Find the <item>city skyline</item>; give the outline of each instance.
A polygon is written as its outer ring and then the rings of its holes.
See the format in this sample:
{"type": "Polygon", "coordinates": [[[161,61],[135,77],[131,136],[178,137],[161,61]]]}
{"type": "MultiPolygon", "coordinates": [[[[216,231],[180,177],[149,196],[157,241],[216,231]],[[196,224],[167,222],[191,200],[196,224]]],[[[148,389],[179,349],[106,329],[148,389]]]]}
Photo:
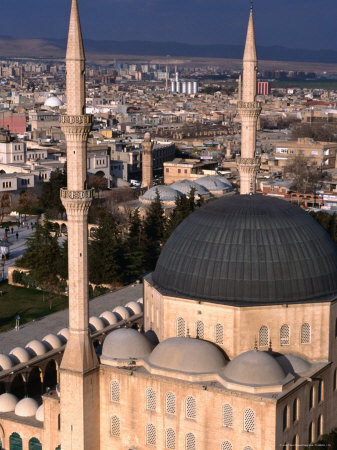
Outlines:
{"type": "MultiPolygon", "coordinates": [[[[244,38],[243,25],[247,19],[248,0],[230,0],[223,2],[216,0],[204,1],[186,0],[182,3],[175,0],[170,2],[149,0],[128,0],[124,2],[117,0],[99,0],[94,11],[88,0],[82,0],[80,6],[85,39],[128,40],[170,41],[200,44],[227,44],[232,45],[241,44],[244,38]],[[95,21],[91,20],[94,13],[95,21]]],[[[293,48],[324,49],[337,49],[334,27],[334,18],[337,13],[337,4],[331,0],[324,0],[321,8],[317,9],[317,2],[301,0],[297,0],[295,4],[289,0],[281,2],[267,2],[267,0],[261,0],[253,3],[256,11],[257,45],[278,45],[293,48]],[[275,27],[275,21],[280,25],[275,27]]],[[[29,3],[19,0],[13,4],[8,4],[3,12],[2,35],[32,38],[65,38],[67,31],[67,24],[65,19],[64,10],[70,7],[70,2],[66,0],[53,1],[42,5],[40,1],[34,0],[29,3]]]]}

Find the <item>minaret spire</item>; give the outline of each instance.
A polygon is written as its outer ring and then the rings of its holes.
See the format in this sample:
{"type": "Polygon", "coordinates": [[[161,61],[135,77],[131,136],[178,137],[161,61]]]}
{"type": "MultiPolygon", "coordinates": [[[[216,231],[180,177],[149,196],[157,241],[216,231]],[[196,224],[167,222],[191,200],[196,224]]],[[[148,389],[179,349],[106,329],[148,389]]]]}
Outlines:
{"type": "Polygon", "coordinates": [[[240,194],[244,194],[255,193],[256,187],[256,175],[259,165],[259,160],[256,156],[256,137],[257,121],[261,111],[261,104],[256,102],[257,86],[257,58],[252,1],[251,3],[246,40],[243,58],[242,95],[242,101],[238,101],[237,105],[239,114],[241,119],[241,156],[237,160],[238,169],[240,174],[240,194]]]}
{"type": "Polygon", "coordinates": [[[86,188],[87,163],[87,139],[93,123],[93,116],[85,114],[85,59],[79,15],[77,0],[72,0],[66,59],[66,80],[67,114],[61,116],[61,127],[66,139],[67,149],[67,188],[61,189],[61,199],[67,214],[68,242],[69,300],[69,337],[62,360],[60,371],[61,403],[61,444],[62,450],[70,450],[76,447],[84,450],[99,449],[99,435],[98,422],[92,409],[92,404],[98,397],[98,360],[89,335],[88,276],[88,212],[93,196],[92,190],[86,188]]]}

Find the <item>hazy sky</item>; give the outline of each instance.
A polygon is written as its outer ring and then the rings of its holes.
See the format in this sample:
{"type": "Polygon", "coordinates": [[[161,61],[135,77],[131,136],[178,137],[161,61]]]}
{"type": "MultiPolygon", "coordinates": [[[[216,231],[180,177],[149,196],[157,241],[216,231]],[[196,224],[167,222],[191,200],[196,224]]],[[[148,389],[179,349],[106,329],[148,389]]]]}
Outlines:
{"type": "MultiPolygon", "coordinates": [[[[80,10],[84,37],[92,39],[171,41],[193,43],[214,43],[243,44],[249,9],[249,0],[79,0],[80,10]]],[[[254,4],[257,41],[259,45],[279,45],[296,48],[329,49],[337,50],[337,0],[256,0],[254,4]]],[[[4,1],[1,10],[1,25],[0,34],[21,37],[46,37],[61,38],[66,36],[70,5],[70,0],[18,0],[4,1]]]]}

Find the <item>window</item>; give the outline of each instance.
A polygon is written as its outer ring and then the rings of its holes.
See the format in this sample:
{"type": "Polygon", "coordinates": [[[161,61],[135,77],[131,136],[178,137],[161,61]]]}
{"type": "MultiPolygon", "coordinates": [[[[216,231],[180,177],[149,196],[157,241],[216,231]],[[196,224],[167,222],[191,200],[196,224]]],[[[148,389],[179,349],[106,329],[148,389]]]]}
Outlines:
{"type": "Polygon", "coordinates": [[[166,449],[175,449],[175,440],[176,442],[175,431],[171,428],[170,428],[166,430],[166,449]]]}
{"type": "Polygon", "coordinates": [[[169,168],[164,169],[166,170],[166,173],[169,173],[169,168]]]}
{"type": "Polygon", "coordinates": [[[318,387],[318,400],[317,398],[318,403],[322,402],[324,399],[324,382],[323,380],[319,380],[318,387]]]}
{"type": "Polygon", "coordinates": [[[321,414],[318,418],[317,423],[317,438],[319,438],[323,433],[323,417],[321,414]]]}
{"type": "Polygon", "coordinates": [[[314,426],[313,422],[311,423],[310,423],[308,431],[308,442],[309,444],[313,443],[315,438],[314,437],[314,426]]]}
{"type": "Polygon", "coordinates": [[[255,426],[255,421],[254,412],[252,409],[248,408],[244,410],[244,431],[250,432],[254,432],[255,426]]]}
{"type": "Polygon", "coordinates": [[[309,344],[311,340],[311,328],[309,324],[308,323],[304,323],[301,327],[301,344],[309,344]]]}
{"type": "Polygon", "coordinates": [[[226,404],[222,406],[222,426],[231,428],[233,425],[233,412],[232,407],[230,404],[226,404]]]}
{"type": "Polygon", "coordinates": [[[116,380],[110,383],[110,400],[113,402],[119,403],[120,401],[120,385],[118,381],[116,380]]]}
{"type": "Polygon", "coordinates": [[[186,418],[191,419],[195,419],[196,417],[196,400],[191,396],[190,396],[186,398],[185,406],[186,412],[186,418]]]}
{"type": "Polygon", "coordinates": [[[232,445],[229,441],[226,441],[222,442],[221,446],[221,450],[231,450],[233,449],[232,445]]]}
{"type": "Polygon", "coordinates": [[[184,173],[187,174],[187,169],[184,169],[184,173]]]}
{"type": "Polygon", "coordinates": [[[176,399],[174,393],[170,392],[166,394],[166,413],[169,414],[175,415],[176,413],[176,399]]]}
{"type": "Polygon", "coordinates": [[[111,435],[118,437],[120,436],[120,421],[118,417],[116,416],[112,416],[111,419],[110,425],[111,435]]]}
{"type": "Polygon", "coordinates": [[[268,346],[269,340],[269,330],[267,326],[264,325],[260,327],[259,334],[259,346],[261,347],[268,346]]]}
{"type": "Polygon", "coordinates": [[[195,325],[195,333],[197,338],[204,339],[204,323],[201,321],[197,321],[195,325]]]}
{"type": "Polygon", "coordinates": [[[293,402],[293,423],[299,420],[299,399],[295,399],[293,402]]]}
{"type": "Polygon", "coordinates": [[[309,398],[309,410],[311,410],[315,405],[315,388],[313,385],[310,389],[309,398]]]}
{"type": "Polygon", "coordinates": [[[224,328],[222,324],[216,324],[215,329],[215,343],[219,344],[223,344],[224,342],[224,328]]]}
{"type": "Polygon", "coordinates": [[[283,431],[285,431],[288,427],[288,406],[285,406],[283,410],[283,431]]]}
{"type": "Polygon", "coordinates": [[[188,450],[195,450],[196,448],[196,442],[194,434],[190,433],[189,432],[186,436],[185,443],[185,449],[188,450]]]}
{"type": "Polygon", "coordinates": [[[292,442],[292,446],[294,450],[297,450],[298,449],[298,445],[299,439],[298,435],[295,435],[293,438],[292,442]]]}
{"type": "Polygon", "coordinates": [[[9,439],[10,446],[10,450],[22,450],[22,440],[19,434],[14,432],[10,436],[10,441],[9,439]]]}
{"type": "Polygon", "coordinates": [[[154,425],[152,424],[148,424],[146,427],[146,444],[151,445],[156,445],[156,429],[154,425]]]}
{"type": "Polygon", "coordinates": [[[146,409],[148,410],[155,411],[156,409],[156,393],[152,388],[148,388],[146,391],[146,409]]]}
{"type": "Polygon", "coordinates": [[[334,370],[333,381],[333,390],[336,391],[337,389],[337,369],[334,370]]]}
{"type": "Polygon", "coordinates": [[[288,325],[287,324],[283,324],[280,330],[280,344],[281,346],[290,344],[290,330],[288,325]]]}
{"type": "Polygon", "coordinates": [[[37,438],[34,437],[29,440],[29,450],[42,450],[42,446],[40,442],[37,438]]]}
{"type": "Polygon", "coordinates": [[[177,320],[176,324],[177,332],[177,337],[185,337],[185,320],[183,318],[179,317],[177,320]]]}
{"type": "Polygon", "coordinates": [[[178,169],[178,174],[182,173],[181,172],[181,169],[178,169]]]}

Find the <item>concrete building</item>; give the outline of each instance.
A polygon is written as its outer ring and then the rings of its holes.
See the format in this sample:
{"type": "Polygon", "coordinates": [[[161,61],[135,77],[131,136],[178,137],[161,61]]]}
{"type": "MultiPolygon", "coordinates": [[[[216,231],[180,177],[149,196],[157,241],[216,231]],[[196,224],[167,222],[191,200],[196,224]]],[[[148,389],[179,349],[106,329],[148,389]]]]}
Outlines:
{"type": "Polygon", "coordinates": [[[166,162],[164,164],[164,184],[170,184],[182,180],[186,179],[191,180],[195,180],[199,177],[204,176],[204,170],[215,169],[219,164],[215,161],[209,161],[205,162],[197,159],[187,159],[177,158],[172,161],[166,162]]]}

